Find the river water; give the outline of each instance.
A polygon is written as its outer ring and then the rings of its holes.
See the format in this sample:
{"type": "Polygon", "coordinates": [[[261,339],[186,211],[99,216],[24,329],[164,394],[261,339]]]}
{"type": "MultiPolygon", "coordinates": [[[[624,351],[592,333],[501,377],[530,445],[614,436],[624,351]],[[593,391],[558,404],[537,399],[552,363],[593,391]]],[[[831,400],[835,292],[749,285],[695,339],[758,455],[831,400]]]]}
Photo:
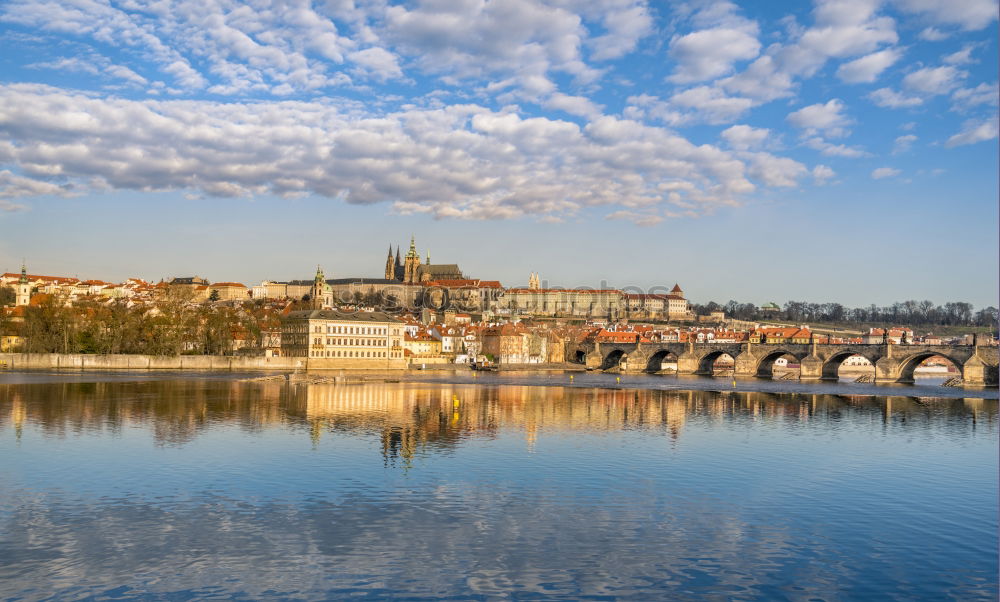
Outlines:
{"type": "Polygon", "coordinates": [[[424,375],[402,383],[332,384],[245,382],[226,376],[4,373],[0,378],[0,598],[229,598],[584,599],[995,600],[998,595],[998,422],[995,390],[964,391],[927,385],[875,390],[849,384],[809,385],[701,379],[663,379],[598,375],[424,375]]]}

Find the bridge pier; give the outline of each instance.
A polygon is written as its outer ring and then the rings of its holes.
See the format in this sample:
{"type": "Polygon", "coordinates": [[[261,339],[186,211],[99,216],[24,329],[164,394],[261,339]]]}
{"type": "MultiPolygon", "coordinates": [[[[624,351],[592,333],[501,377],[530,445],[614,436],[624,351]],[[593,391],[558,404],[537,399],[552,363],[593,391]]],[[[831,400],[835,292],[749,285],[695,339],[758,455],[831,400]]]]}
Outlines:
{"type": "Polygon", "coordinates": [[[585,359],[585,365],[588,370],[599,370],[602,366],[604,358],[597,349],[586,354],[585,359]]]}
{"type": "Polygon", "coordinates": [[[983,386],[986,384],[987,366],[977,355],[974,355],[962,365],[962,373],[963,383],[967,385],[978,386],[983,386]]]}
{"type": "Polygon", "coordinates": [[[625,355],[626,363],[623,372],[631,374],[642,373],[646,372],[649,364],[650,358],[642,353],[634,352],[626,356],[625,355]]]}
{"type": "Polygon", "coordinates": [[[677,374],[690,375],[699,374],[701,358],[694,353],[689,351],[681,354],[678,358],[677,363],[677,374]]]}
{"type": "Polygon", "coordinates": [[[734,375],[737,376],[756,376],[756,372],[758,363],[758,359],[754,356],[752,352],[744,351],[735,358],[734,375]]]}
{"type": "MultiPolygon", "coordinates": [[[[884,383],[907,382],[900,380],[899,370],[901,366],[899,361],[891,357],[881,357],[875,364],[875,384],[884,383]]],[[[912,379],[908,382],[913,382],[912,379]]]]}
{"type": "Polygon", "coordinates": [[[809,355],[800,361],[800,381],[815,380],[821,380],[823,377],[823,367],[824,363],[820,358],[815,355],[809,355]]]}

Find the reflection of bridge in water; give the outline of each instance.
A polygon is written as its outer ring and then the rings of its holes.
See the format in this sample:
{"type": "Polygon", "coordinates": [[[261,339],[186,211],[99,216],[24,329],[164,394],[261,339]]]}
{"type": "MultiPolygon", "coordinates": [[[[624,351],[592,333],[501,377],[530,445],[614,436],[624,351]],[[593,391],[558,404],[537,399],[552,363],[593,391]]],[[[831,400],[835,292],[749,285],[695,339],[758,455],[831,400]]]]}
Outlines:
{"type": "Polygon", "coordinates": [[[775,361],[782,357],[793,357],[800,365],[800,380],[837,380],[840,366],[848,357],[862,356],[874,365],[876,383],[913,383],[915,369],[929,357],[942,357],[952,362],[961,373],[965,383],[972,386],[997,383],[998,361],[997,347],[924,345],[864,344],[673,343],[585,343],[570,352],[570,358],[593,369],[633,372],[659,372],[664,361],[676,360],[678,374],[711,375],[714,362],[723,355],[730,355],[735,361],[735,375],[771,378],[775,361]]]}
{"type": "Polygon", "coordinates": [[[923,401],[908,397],[802,394],[731,391],[656,390],[510,385],[486,386],[464,384],[375,383],[360,385],[179,381],[20,385],[0,385],[0,431],[11,426],[17,436],[30,427],[49,437],[65,437],[68,433],[117,432],[136,427],[146,428],[159,444],[185,445],[213,426],[229,424],[254,433],[267,429],[286,429],[309,434],[315,444],[342,433],[370,435],[381,442],[381,451],[388,461],[409,460],[422,453],[449,452],[462,446],[464,439],[521,436],[530,448],[547,437],[632,430],[659,431],[670,441],[680,440],[684,430],[720,420],[793,420],[797,422],[838,421],[843,412],[862,412],[880,416],[885,424],[924,434],[923,423],[939,421],[957,428],[970,424],[993,429],[997,419],[997,401],[978,399],[923,401]]]}

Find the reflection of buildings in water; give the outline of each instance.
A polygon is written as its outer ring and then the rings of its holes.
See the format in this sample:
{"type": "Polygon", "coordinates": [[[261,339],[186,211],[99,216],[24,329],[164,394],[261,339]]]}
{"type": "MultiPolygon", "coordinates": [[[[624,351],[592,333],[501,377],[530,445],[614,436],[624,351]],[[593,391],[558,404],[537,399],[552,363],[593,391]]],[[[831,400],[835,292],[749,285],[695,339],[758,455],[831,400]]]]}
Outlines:
{"type": "Polygon", "coordinates": [[[11,412],[11,423],[14,425],[16,441],[20,442],[22,435],[24,422],[27,414],[20,394],[16,392],[13,393],[11,403],[12,403],[11,412]]]}
{"type": "Polygon", "coordinates": [[[219,423],[230,423],[252,432],[273,426],[303,425],[316,443],[330,430],[366,432],[378,438],[387,459],[410,459],[423,450],[453,448],[469,437],[497,437],[501,430],[523,431],[526,448],[533,449],[552,433],[616,431],[623,429],[660,430],[675,440],[694,421],[717,424],[734,419],[839,422],[846,413],[872,412],[891,428],[915,428],[918,424],[944,420],[956,425],[956,418],[991,429],[997,421],[997,401],[980,399],[919,401],[911,398],[746,392],[674,391],[502,385],[494,386],[400,383],[289,385],[279,382],[197,381],[54,383],[38,385],[0,385],[0,427],[9,422],[19,438],[25,428],[37,428],[50,437],[85,431],[118,432],[127,425],[144,424],[159,445],[183,445],[219,423]]]}

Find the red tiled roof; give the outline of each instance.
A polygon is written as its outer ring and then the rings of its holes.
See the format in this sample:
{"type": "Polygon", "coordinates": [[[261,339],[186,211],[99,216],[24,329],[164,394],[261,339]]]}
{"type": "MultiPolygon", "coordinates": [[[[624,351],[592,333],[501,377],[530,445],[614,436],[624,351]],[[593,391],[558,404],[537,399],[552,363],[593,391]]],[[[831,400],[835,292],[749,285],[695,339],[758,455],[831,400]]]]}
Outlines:
{"type": "Polygon", "coordinates": [[[557,292],[566,292],[572,293],[595,294],[620,293],[620,291],[616,289],[539,289],[517,288],[506,289],[506,292],[519,293],[530,293],[535,294],[557,292]]]}
{"type": "Polygon", "coordinates": [[[429,281],[422,283],[425,286],[431,287],[436,286],[444,288],[503,288],[499,281],[487,281],[476,279],[441,279],[429,281]]]}
{"type": "MultiPolygon", "coordinates": [[[[59,283],[75,283],[79,281],[77,278],[48,276],[27,274],[27,278],[32,281],[42,280],[45,281],[59,283]]],[[[4,273],[3,278],[20,278],[21,274],[19,273],[4,273]]]]}

